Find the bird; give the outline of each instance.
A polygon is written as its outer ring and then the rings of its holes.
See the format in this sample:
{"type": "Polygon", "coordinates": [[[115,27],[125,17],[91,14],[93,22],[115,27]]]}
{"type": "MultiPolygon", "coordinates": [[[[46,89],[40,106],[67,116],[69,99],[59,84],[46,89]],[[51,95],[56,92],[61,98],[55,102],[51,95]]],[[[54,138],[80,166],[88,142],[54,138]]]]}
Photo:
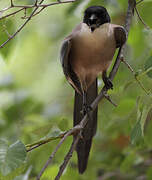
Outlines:
{"type": "Polygon", "coordinates": [[[97,124],[97,119],[98,107],[91,113],[89,112],[92,110],[90,105],[94,101],[98,94],[98,76],[102,75],[101,76],[107,90],[109,89],[113,89],[113,85],[110,79],[107,75],[107,71],[111,63],[117,48],[119,47],[118,56],[122,47],[126,41],[126,31],[124,27],[116,24],[112,24],[110,16],[106,8],[102,6],[92,6],[87,8],[84,12],[83,20],[72,30],[72,33],[65,38],[62,43],[60,51],[60,59],[64,74],[66,78],[70,85],[74,88],[75,92],[74,103],[73,124],[74,126],[78,125],[86,114],[88,115],[88,121],[86,125],[82,130],[81,137],[78,142],[76,146],[76,150],[78,159],[78,169],[80,174],[84,173],[87,167],[89,155],[92,143],[93,136],[96,134],[97,124]]]}

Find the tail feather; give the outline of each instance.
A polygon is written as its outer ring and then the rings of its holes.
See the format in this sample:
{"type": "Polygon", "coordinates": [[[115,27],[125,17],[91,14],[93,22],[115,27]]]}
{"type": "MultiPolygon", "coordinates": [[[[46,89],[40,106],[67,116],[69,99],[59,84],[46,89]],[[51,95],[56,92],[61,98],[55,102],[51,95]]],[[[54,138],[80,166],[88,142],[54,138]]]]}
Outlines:
{"type": "MultiPolygon", "coordinates": [[[[80,139],[76,147],[77,154],[78,158],[78,165],[79,173],[81,173],[82,174],[86,169],[89,155],[91,147],[92,141],[92,139],[96,132],[97,124],[97,107],[94,112],[92,114],[90,119],[89,119],[87,124],[82,133],[82,135],[83,139],[80,139]]],[[[74,112],[74,126],[78,124],[79,124],[83,117],[83,115],[79,112],[82,110],[83,100],[82,96],[75,91],[75,95],[74,112]]],[[[94,101],[97,96],[97,78],[96,80],[90,87],[87,92],[87,105],[89,105],[94,101]]]]}

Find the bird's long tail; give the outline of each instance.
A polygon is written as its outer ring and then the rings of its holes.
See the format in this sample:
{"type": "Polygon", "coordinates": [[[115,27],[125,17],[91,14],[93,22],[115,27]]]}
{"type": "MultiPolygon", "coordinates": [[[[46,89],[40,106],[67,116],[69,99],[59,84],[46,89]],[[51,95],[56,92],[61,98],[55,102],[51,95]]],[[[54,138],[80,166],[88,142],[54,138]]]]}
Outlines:
{"type": "MultiPolygon", "coordinates": [[[[84,129],[82,133],[82,139],[80,139],[76,147],[77,154],[78,158],[78,165],[79,173],[81,173],[81,174],[86,170],[89,154],[91,148],[92,140],[92,139],[96,132],[97,124],[97,107],[89,119],[87,124],[84,129]]],[[[74,110],[74,126],[78,124],[79,124],[83,117],[82,113],[80,111],[82,110],[83,104],[83,97],[75,91],[75,95],[74,110]]],[[[91,104],[95,99],[97,96],[97,78],[95,81],[90,87],[87,92],[87,105],[91,105],[91,104]]]]}

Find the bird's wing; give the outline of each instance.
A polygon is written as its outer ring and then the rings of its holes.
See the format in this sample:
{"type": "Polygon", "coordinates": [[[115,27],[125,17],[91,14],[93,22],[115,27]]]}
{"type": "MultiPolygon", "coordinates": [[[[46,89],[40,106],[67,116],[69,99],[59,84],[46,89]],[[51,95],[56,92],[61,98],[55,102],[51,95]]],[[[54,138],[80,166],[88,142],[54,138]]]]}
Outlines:
{"type": "Polygon", "coordinates": [[[76,74],[73,70],[70,61],[71,63],[70,58],[73,58],[70,56],[72,45],[72,39],[77,31],[80,29],[80,25],[82,24],[79,24],[73,31],[71,35],[70,35],[66,38],[65,39],[62,44],[60,54],[60,60],[62,65],[63,71],[68,81],[77,92],[81,94],[81,86],[78,78],[76,74]]]}
{"type": "Polygon", "coordinates": [[[126,41],[127,37],[127,34],[125,28],[121,26],[118,26],[114,27],[114,34],[116,42],[116,48],[118,48],[122,46],[126,41]]]}

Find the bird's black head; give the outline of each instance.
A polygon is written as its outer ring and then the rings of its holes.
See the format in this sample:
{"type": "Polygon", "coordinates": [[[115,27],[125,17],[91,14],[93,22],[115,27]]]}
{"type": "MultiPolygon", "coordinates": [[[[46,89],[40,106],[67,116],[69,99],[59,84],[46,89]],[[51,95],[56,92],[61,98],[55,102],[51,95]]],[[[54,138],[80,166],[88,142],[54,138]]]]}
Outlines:
{"type": "Polygon", "coordinates": [[[83,23],[86,23],[91,29],[91,31],[94,31],[96,28],[105,23],[109,23],[111,21],[110,18],[110,17],[106,9],[107,8],[105,8],[101,6],[90,6],[92,7],[88,7],[85,11],[84,14],[83,23]]]}

